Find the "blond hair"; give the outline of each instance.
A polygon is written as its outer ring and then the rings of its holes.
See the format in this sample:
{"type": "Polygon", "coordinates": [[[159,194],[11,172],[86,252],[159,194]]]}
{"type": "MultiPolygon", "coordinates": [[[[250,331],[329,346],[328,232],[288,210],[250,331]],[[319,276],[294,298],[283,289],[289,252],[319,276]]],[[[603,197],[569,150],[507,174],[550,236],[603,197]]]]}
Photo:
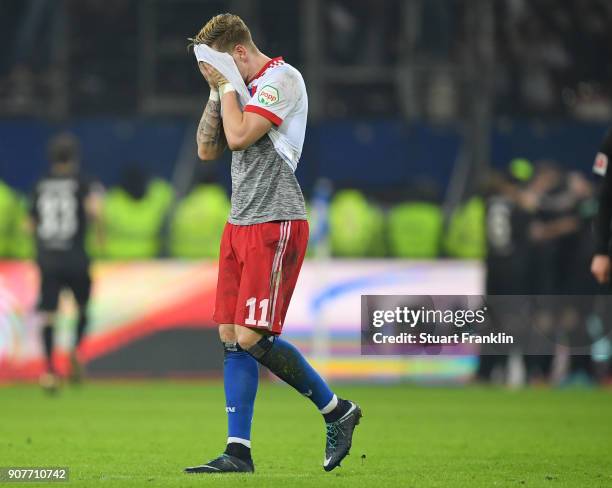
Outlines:
{"type": "Polygon", "coordinates": [[[197,44],[204,44],[223,52],[231,52],[237,44],[241,44],[254,47],[250,31],[244,22],[239,16],[228,13],[224,13],[215,16],[208,21],[200,30],[195,37],[187,39],[191,42],[190,46],[197,44]]]}

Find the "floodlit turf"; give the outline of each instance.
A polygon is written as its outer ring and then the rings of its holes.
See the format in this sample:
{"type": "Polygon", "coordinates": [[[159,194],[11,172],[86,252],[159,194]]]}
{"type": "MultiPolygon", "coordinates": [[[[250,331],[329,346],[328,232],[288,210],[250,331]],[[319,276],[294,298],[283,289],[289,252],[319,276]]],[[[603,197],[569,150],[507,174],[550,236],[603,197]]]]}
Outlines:
{"type": "Polygon", "coordinates": [[[506,487],[612,487],[612,393],[608,391],[573,390],[541,390],[509,391],[495,389],[340,386],[338,392],[360,403],[365,415],[356,433],[352,452],[341,467],[328,474],[322,470],[324,427],[321,418],[310,403],[285,386],[263,384],[255,407],[254,442],[255,475],[216,475],[212,477],[182,474],[182,467],[197,464],[219,454],[223,448],[226,427],[222,386],[216,383],[96,383],[65,389],[52,399],[34,386],[0,387],[0,466],[70,466],[70,483],[56,486],[181,487],[203,486],[312,487],[506,487]]]}

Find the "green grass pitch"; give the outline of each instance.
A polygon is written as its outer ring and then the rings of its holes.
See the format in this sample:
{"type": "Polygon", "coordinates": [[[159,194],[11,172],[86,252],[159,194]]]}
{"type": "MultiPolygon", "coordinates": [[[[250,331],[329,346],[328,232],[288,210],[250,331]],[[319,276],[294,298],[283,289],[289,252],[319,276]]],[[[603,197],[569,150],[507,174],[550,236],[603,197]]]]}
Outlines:
{"type": "Polygon", "coordinates": [[[0,466],[69,466],[71,482],[58,486],[91,487],[211,487],[399,487],[612,487],[612,394],[608,391],[574,390],[511,390],[470,388],[422,388],[407,386],[338,386],[339,393],[360,403],[365,416],[356,432],[352,451],[341,467],[330,473],[323,472],[324,422],[309,402],[284,385],[262,383],[256,403],[253,437],[253,453],[257,472],[253,475],[184,475],[181,468],[208,460],[222,452],[226,430],[223,393],[221,383],[180,383],[161,382],[89,383],[77,388],[66,388],[52,398],[33,386],[0,386],[0,466]]]}

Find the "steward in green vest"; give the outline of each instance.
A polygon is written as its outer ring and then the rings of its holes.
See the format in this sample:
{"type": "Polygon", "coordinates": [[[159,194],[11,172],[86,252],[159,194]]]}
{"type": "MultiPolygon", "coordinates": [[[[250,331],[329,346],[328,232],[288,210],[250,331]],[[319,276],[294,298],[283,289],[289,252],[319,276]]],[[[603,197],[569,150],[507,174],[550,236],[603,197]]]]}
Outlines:
{"type": "Polygon", "coordinates": [[[464,259],[483,259],[486,255],[485,208],[485,203],[481,197],[475,196],[453,211],[446,237],[446,250],[449,256],[464,259]]]}
{"type": "Polygon", "coordinates": [[[173,191],[168,183],[158,179],[148,182],[143,172],[138,167],[131,167],[125,173],[121,186],[111,189],[106,196],[103,208],[104,236],[104,256],[113,259],[146,259],[158,256],[161,248],[160,234],[169,208],[173,198],[173,191]]]}
{"type": "Polygon", "coordinates": [[[437,258],[440,252],[443,228],[443,215],[439,206],[429,202],[406,202],[394,206],[390,211],[388,217],[388,239],[392,257],[423,259],[437,258]]]}
{"type": "Polygon", "coordinates": [[[14,223],[10,237],[10,241],[8,251],[8,255],[17,259],[32,259],[35,255],[35,241],[32,230],[30,227],[30,216],[28,200],[22,196],[16,195],[14,211],[14,223]]]}
{"type": "Polygon", "coordinates": [[[357,257],[380,256],[384,255],[384,241],[383,234],[384,220],[380,210],[370,205],[364,195],[359,190],[341,190],[333,198],[329,208],[330,244],[332,255],[342,257],[357,257]]]}
{"type": "Polygon", "coordinates": [[[8,257],[10,254],[11,240],[15,224],[16,204],[17,199],[15,194],[13,191],[7,184],[0,180],[0,257],[8,257]]]}
{"type": "Polygon", "coordinates": [[[230,210],[230,202],[223,187],[217,184],[198,184],[178,205],[171,224],[170,239],[170,252],[173,257],[186,258],[218,258],[221,238],[230,210]]]}

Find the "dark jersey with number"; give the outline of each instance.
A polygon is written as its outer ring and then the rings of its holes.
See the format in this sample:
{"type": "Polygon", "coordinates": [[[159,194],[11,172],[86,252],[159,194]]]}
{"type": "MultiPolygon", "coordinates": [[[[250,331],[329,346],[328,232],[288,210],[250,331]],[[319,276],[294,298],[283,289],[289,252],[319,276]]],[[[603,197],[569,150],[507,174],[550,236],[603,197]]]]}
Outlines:
{"type": "Polygon", "coordinates": [[[600,189],[599,198],[598,213],[594,221],[595,243],[595,252],[598,254],[608,254],[612,251],[611,246],[612,200],[612,172],[608,167],[609,160],[612,158],[612,129],[609,130],[599,151],[596,157],[593,168],[593,172],[603,178],[600,189]]]}
{"type": "Polygon", "coordinates": [[[50,175],[37,182],[32,200],[32,215],[34,219],[37,250],[37,257],[41,266],[72,266],[87,265],[89,261],[85,249],[85,236],[87,220],[85,205],[85,201],[91,190],[91,182],[79,175],[70,175],[64,176],[50,175]]]}
{"type": "Polygon", "coordinates": [[[527,280],[528,268],[527,259],[528,255],[527,230],[529,223],[529,215],[518,206],[514,201],[502,195],[492,195],[487,200],[486,228],[487,232],[487,294],[526,294],[528,286],[527,280]]]}

